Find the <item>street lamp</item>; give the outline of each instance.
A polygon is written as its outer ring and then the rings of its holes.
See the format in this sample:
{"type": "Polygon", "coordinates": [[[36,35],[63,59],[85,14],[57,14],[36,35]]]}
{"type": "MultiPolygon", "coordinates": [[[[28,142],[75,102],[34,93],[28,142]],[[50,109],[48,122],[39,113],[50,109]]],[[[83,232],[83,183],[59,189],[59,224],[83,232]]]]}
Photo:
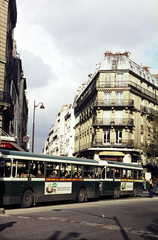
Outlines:
{"type": "Polygon", "coordinates": [[[42,109],[46,109],[45,108],[42,102],[38,103],[40,104],[35,105],[35,101],[34,99],[34,103],[33,116],[33,124],[32,137],[32,152],[34,152],[34,136],[35,122],[35,108],[37,107],[41,104],[40,108],[42,109]]]}

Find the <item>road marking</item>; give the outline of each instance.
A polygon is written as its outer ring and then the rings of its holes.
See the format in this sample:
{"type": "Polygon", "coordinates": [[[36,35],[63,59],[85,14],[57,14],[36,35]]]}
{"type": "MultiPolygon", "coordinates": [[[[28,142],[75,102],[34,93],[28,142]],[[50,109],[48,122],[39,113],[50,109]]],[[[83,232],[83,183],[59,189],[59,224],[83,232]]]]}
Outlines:
{"type": "MultiPolygon", "coordinates": [[[[124,232],[139,235],[143,237],[150,237],[158,239],[158,235],[156,235],[149,231],[133,229],[131,228],[123,228],[121,229],[119,226],[115,225],[108,225],[96,223],[92,223],[85,221],[78,220],[66,218],[54,217],[47,218],[45,217],[37,217],[34,219],[41,220],[50,220],[64,222],[71,222],[69,223],[84,225],[92,227],[99,227],[104,229],[118,231],[123,230],[124,232]]],[[[17,216],[17,218],[22,218],[29,219],[30,217],[21,216],[17,216]]],[[[5,217],[10,217],[10,215],[8,215],[0,214],[0,216],[5,217]]]]}
{"type": "MultiPolygon", "coordinates": [[[[79,224],[93,227],[99,227],[105,229],[117,231],[119,231],[122,229],[119,226],[115,225],[107,225],[95,223],[89,223],[91,222],[77,220],[64,218],[54,217],[50,217],[52,218],[47,219],[40,217],[42,218],[38,218],[36,219],[46,220],[50,220],[63,222],[67,222],[79,224]]],[[[154,235],[152,232],[143,230],[139,230],[130,228],[123,228],[123,231],[127,233],[132,233],[137,235],[149,237],[153,237],[158,239],[158,235],[154,235]]]]}
{"type": "Polygon", "coordinates": [[[38,217],[35,219],[44,220],[50,220],[50,218],[42,217],[38,217]]]}
{"type": "Polygon", "coordinates": [[[8,215],[2,214],[0,214],[1,217],[10,217],[10,215],[6,214],[8,215]]]}

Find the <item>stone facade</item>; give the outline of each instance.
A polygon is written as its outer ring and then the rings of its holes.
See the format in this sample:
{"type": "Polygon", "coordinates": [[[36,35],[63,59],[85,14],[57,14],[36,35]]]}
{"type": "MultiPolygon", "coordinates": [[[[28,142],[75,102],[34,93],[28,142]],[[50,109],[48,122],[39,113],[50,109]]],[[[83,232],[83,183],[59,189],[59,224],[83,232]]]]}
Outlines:
{"type": "Polygon", "coordinates": [[[26,80],[23,75],[21,59],[17,53],[16,47],[16,43],[13,38],[14,29],[16,25],[17,19],[17,15],[16,0],[0,0],[0,136],[4,135],[8,135],[15,138],[18,145],[22,147],[26,148],[26,143],[23,142],[23,138],[27,133],[28,108],[28,105],[26,97],[26,80]]]}
{"type": "Polygon", "coordinates": [[[51,128],[49,134],[49,136],[45,142],[45,144],[43,148],[42,153],[51,155],[66,156],[71,157],[73,156],[74,148],[74,124],[75,120],[74,115],[74,109],[72,109],[72,105],[70,104],[66,104],[68,105],[63,105],[61,109],[56,117],[54,125],[51,128]]]}
{"type": "Polygon", "coordinates": [[[88,80],[77,93],[74,100],[75,128],[75,140],[74,155],[78,154],[81,157],[97,159],[114,160],[128,162],[137,162],[145,159],[141,150],[141,145],[144,144],[147,138],[149,122],[149,117],[158,113],[158,79],[150,73],[150,68],[140,66],[131,60],[129,52],[117,53],[105,52],[103,63],[97,64],[95,72],[89,75],[89,79],[88,80]]]}

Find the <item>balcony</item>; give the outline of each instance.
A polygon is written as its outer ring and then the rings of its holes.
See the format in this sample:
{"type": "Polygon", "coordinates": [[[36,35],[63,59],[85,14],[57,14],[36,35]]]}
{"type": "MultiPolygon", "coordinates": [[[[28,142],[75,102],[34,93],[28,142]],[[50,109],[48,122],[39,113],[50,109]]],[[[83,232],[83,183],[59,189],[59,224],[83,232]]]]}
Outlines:
{"type": "Polygon", "coordinates": [[[154,93],[156,92],[152,92],[144,88],[132,81],[111,81],[103,82],[101,81],[97,83],[97,88],[130,88],[140,93],[158,101],[158,96],[154,93]]]}
{"type": "Polygon", "coordinates": [[[103,140],[101,139],[95,139],[92,144],[93,147],[124,147],[122,148],[126,147],[131,148],[134,146],[134,140],[122,140],[124,139],[118,140],[109,140],[109,142],[103,142],[103,140]]]}
{"type": "Polygon", "coordinates": [[[158,113],[158,111],[152,108],[141,105],[140,108],[141,111],[145,113],[153,115],[157,115],[158,113]]]}
{"type": "Polygon", "coordinates": [[[12,119],[14,115],[14,107],[9,93],[1,91],[0,92],[0,104],[1,102],[0,106],[3,112],[8,119],[12,119]]]}
{"type": "Polygon", "coordinates": [[[92,124],[94,127],[97,126],[95,127],[100,126],[134,126],[134,120],[129,118],[97,118],[93,120],[93,124],[92,124]]]}
{"type": "Polygon", "coordinates": [[[103,100],[105,99],[101,100],[96,100],[94,104],[94,107],[102,107],[106,106],[106,107],[110,106],[109,107],[113,106],[114,107],[121,106],[125,107],[123,106],[132,107],[134,106],[134,100],[130,100],[122,99],[124,100],[118,99],[103,100]]]}
{"type": "Polygon", "coordinates": [[[9,93],[1,91],[0,92],[0,102],[3,102],[8,104],[12,104],[12,101],[9,93]]]}
{"type": "Polygon", "coordinates": [[[77,101],[76,102],[77,105],[75,107],[75,112],[79,111],[79,110],[82,106],[83,104],[84,106],[85,101],[86,101],[93,95],[96,90],[96,79],[94,82],[90,84],[87,88],[86,87],[80,96],[79,96],[77,101]]]}

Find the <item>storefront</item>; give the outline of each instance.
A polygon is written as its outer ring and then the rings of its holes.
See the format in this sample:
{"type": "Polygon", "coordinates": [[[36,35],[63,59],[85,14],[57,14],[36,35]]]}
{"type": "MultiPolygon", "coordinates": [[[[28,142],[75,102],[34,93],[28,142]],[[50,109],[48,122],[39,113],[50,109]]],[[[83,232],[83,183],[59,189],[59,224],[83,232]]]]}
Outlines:
{"type": "Polygon", "coordinates": [[[99,158],[102,160],[110,161],[108,160],[119,162],[123,162],[123,159],[125,155],[123,152],[111,151],[101,151],[99,154],[99,158]]]}

